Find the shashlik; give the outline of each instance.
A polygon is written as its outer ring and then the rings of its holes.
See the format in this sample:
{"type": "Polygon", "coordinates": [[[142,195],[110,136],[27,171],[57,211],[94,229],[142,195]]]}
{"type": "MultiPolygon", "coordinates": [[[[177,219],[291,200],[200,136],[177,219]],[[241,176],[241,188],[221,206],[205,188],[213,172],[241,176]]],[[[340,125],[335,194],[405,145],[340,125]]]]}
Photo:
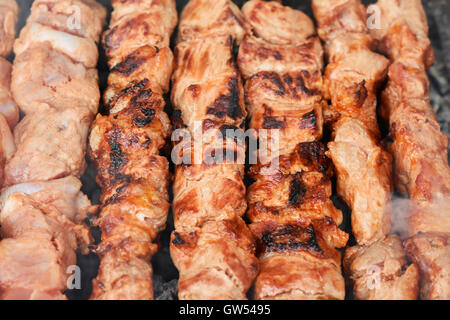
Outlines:
{"type": "Polygon", "coordinates": [[[18,18],[19,8],[15,0],[0,0],[0,57],[7,57],[11,53],[16,35],[16,26],[18,18]]]}
{"type": "Polygon", "coordinates": [[[85,0],[42,1],[35,0],[32,7],[32,13],[14,46],[16,57],[12,73],[11,88],[14,99],[26,115],[14,129],[14,142],[18,149],[7,156],[5,170],[5,187],[1,194],[0,232],[2,239],[0,243],[0,299],[66,299],[63,293],[68,287],[69,267],[76,265],[76,251],[79,247],[85,254],[91,239],[89,229],[82,223],[88,213],[95,210],[86,196],[80,191],[81,185],[79,179],[85,168],[86,141],[90,122],[98,107],[99,93],[96,66],[97,52],[96,45],[107,11],[95,1],[85,0]],[[75,13],[62,10],[75,7],[92,18],[88,21],[84,20],[69,23],[75,13]],[[100,26],[97,30],[89,36],[77,32],[90,29],[89,24],[100,26]],[[39,30],[39,36],[34,38],[29,29],[39,30]]]}
{"type": "Polygon", "coordinates": [[[175,70],[172,81],[172,102],[175,110],[173,120],[177,129],[184,129],[184,138],[174,148],[177,157],[187,160],[176,167],[174,186],[174,200],[173,204],[175,229],[171,238],[171,256],[179,272],[178,295],[179,299],[244,299],[258,271],[258,261],[254,255],[255,247],[254,238],[241,217],[247,209],[244,181],[244,164],[240,161],[245,153],[245,145],[226,134],[227,129],[238,130],[244,128],[246,115],[242,82],[233,57],[233,44],[239,44],[247,26],[239,9],[229,0],[210,1],[200,0],[191,0],[181,14],[177,45],[175,49],[175,70]],[[219,156],[232,154],[231,162],[222,161],[219,156]],[[210,162],[205,155],[211,155],[214,159],[210,162]],[[195,158],[198,151],[200,159],[195,158]]]}
{"type": "Polygon", "coordinates": [[[441,131],[434,112],[430,104],[429,89],[429,82],[426,71],[434,62],[434,55],[428,35],[428,27],[426,15],[420,0],[402,0],[396,1],[380,0],[376,3],[381,15],[379,28],[371,30],[373,35],[380,42],[379,49],[389,57],[392,63],[389,69],[389,81],[382,95],[382,116],[389,121],[392,144],[388,147],[394,159],[394,179],[397,191],[409,197],[412,202],[408,209],[408,231],[411,238],[404,243],[409,256],[420,268],[421,299],[450,299],[450,264],[448,263],[450,246],[450,169],[448,165],[448,139],[441,131]]]}
{"type": "Polygon", "coordinates": [[[277,129],[279,137],[278,158],[268,158],[269,164],[260,163],[251,167],[249,175],[254,182],[248,190],[250,228],[259,240],[260,271],[255,284],[255,299],[345,299],[345,284],[341,272],[341,257],[336,248],[344,247],[349,236],[338,228],[343,219],[341,211],[334,206],[330,198],[332,191],[329,177],[332,173],[331,165],[325,154],[325,149],[321,142],[324,119],[322,114],[325,103],[322,98],[322,49],[312,21],[302,12],[283,6],[277,2],[266,2],[259,0],[251,0],[241,8],[253,31],[245,36],[241,45],[238,57],[239,66],[245,79],[246,102],[250,120],[250,128],[257,130],[261,139],[261,130],[277,129]],[[278,160],[278,167],[270,164],[278,160]]]}
{"type": "Polygon", "coordinates": [[[343,0],[339,1],[321,0],[313,0],[313,9],[318,23],[319,35],[325,44],[328,61],[325,74],[325,81],[332,107],[339,115],[332,126],[334,140],[328,144],[328,154],[332,160],[337,172],[337,191],[351,208],[352,230],[358,245],[347,250],[344,259],[345,269],[354,285],[354,296],[358,299],[416,299],[418,282],[418,271],[415,265],[408,266],[401,240],[394,236],[388,236],[391,226],[391,194],[392,158],[379,144],[380,133],[377,122],[377,89],[386,76],[389,62],[386,58],[372,51],[375,47],[375,43],[366,24],[368,19],[366,9],[359,0],[343,0]],[[371,276],[376,283],[370,282],[371,276]]]}
{"type": "Polygon", "coordinates": [[[97,277],[94,281],[91,299],[153,299],[152,270],[150,260],[158,248],[156,242],[158,235],[165,227],[169,206],[168,198],[169,170],[168,159],[159,154],[171,132],[170,120],[164,111],[165,105],[163,94],[168,91],[170,78],[173,68],[173,56],[169,48],[169,39],[177,23],[177,14],[174,0],[161,0],[121,1],[111,1],[114,9],[111,16],[110,29],[103,34],[103,44],[110,71],[107,88],[104,94],[105,115],[98,115],[92,126],[89,141],[89,155],[98,170],[97,181],[103,190],[101,201],[103,205],[97,222],[102,232],[102,239],[97,251],[101,259],[97,277]]]}
{"type": "MultiPolygon", "coordinates": [[[[184,9],[179,29],[172,99],[175,106],[173,124],[196,135],[196,122],[201,120],[201,131],[244,128],[245,115],[241,80],[233,62],[232,46],[242,44],[239,61],[246,83],[245,101],[252,129],[281,129],[279,170],[260,164],[251,167],[248,177],[254,181],[247,194],[252,235],[241,218],[247,209],[242,165],[181,164],[176,168],[174,209],[176,231],[172,236],[172,256],[180,271],[180,298],[243,299],[258,269],[254,256],[256,235],[262,270],[255,287],[256,298],[343,298],[340,256],[333,248],[344,246],[348,236],[337,228],[343,216],[330,202],[332,167],[326,156],[331,157],[337,170],[338,191],[352,209],[352,226],[358,245],[345,251],[344,269],[353,282],[355,296],[360,299],[414,299],[417,295],[418,266],[421,274],[421,298],[448,299],[450,284],[450,218],[447,151],[448,140],[441,132],[429,102],[426,70],[433,62],[433,52],[427,36],[428,25],[420,1],[380,1],[382,27],[371,32],[381,43],[379,48],[392,60],[381,112],[383,119],[390,122],[396,189],[412,199],[408,228],[411,238],[404,243],[413,263],[409,267],[401,239],[389,234],[391,157],[381,149],[376,118],[376,90],[386,74],[387,60],[373,52],[376,45],[367,28],[365,8],[356,0],[315,0],[313,4],[329,64],[322,84],[322,49],[310,20],[297,11],[277,4],[254,0],[245,5],[242,12],[229,1],[192,0],[184,9]],[[332,124],[333,134],[328,153],[320,143],[323,122],[332,124]],[[331,101],[332,107],[325,105],[322,96],[331,101]]],[[[76,263],[74,251],[90,242],[89,230],[80,223],[94,208],[80,189],[79,177],[85,169],[84,154],[89,125],[97,111],[99,95],[95,67],[98,55],[95,43],[102,29],[107,12],[93,0],[35,1],[30,18],[15,46],[16,60],[12,86],[10,82],[11,64],[0,57],[0,181],[7,182],[0,196],[0,271],[0,299],[64,299],[67,267],[76,263]],[[17,127],[19,112],[10,92],[10,87],[26,115],[17,127]]],[[[110,31],[105,35],[104,46],[111,70],[105,95],[106,116],[99,116],[92,130],[89,151],[98,169],[104,207],[98,222],[104,234],[98,250],[103,260],[98,278],[94,282],[94,299],[152,299],[150,258],[158,248],[154,242],[165,223],[168,206],[168,164],[159,154],[171,132],[162,95],[168,92],[173,65],[169,42],[177,17],[173,1],[113,1],[110,31]]],[[[0,56],[11,52],[18,9],[14,1],[0,0],[0,56]]],[[[210,136],[202,150],[214,155],[226,143],[225,153],[244,154],[246,149],[234,141],[210,136]]],[[[182,152],[193,155],[193,145],[182,152]]]]}

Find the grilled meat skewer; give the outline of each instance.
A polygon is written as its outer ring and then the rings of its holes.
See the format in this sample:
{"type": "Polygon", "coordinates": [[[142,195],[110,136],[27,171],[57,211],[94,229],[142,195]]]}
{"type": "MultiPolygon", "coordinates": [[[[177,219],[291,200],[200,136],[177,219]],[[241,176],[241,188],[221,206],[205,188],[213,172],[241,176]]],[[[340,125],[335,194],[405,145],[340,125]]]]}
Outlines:
{"type": "Polygon", "coordinates": [[[232,54],[233,44],[239,44],[247,27],[239,9],[229,0],[210,1],[200,0],[191,0],[181,13],[178,37],[179,42],[175,49],[176,65],[173,77],[172,100],[174,108],[174,123],[177,129],[184,129],[184,137],[190,136],[194,139],[181,140],[174,148],[180,158],[191,158],[191,163],[182,162],[176,168],[174,187],[174,213],[175,231],[172,235],[171,246],[171,256],[180,273],[178,295],[180,299],[244,299],[258,271],[258,261],[254,255],[255,245],[254,238],[241,218],[247,207],[245,196],[244,173],[244,163],[239,161],[245,154],[245,146],[226,134],[227,129],[237,130],[244,129],[246,115],[242,82],[232,54]],[[214,158],[219,155],[233,155],[232,161],[227,162],[214,158]],[[200,133],[205,136],[196,146],[195,139],[200,133]],[[209,162],[204,155],[212,155],[213,161],[209,162]],[[200,159],[196,159],[196,152],[200,153],[200,159]]]}
{"type": "Polygon", "coordinates": [[[278,167],[260,163],[251,167],[249,175],[254,182],[248,190],[250,228],[259,241],[260,272],[255,283],[255,299],[345,299],[345,286],[341,271],[341,257],[336,248],[344,247],[349,236],[338,228],[342,221],[342,212],[335,208],[330,198],[332,191],[329,177],[332,173],[331,164],[325,155],[325,148],[320,142],[323,131],[323,109],[325,104],[322,98],[322,48],[316,35],[313,22],[302,12],[285,7],[278,3],[253,0],[246,3],[242,10],[253,31],[244,37],[238,56],[239,66],[245,79],[246,103],[250,119],[250,128],[258,130],[260,139],[262,130],[276,129],[279,135],[278,158],[269,158],[270,162],[278,161],[278,167]]]}
{"type": "Polygon", "coordinates": [[[110,70],[107,89],[104,94],[105,115],[98,115],[92,126],[89,141],[89,155],[98,170],[97,181],[103,190],[101,198],[103,205],[97,222],[102,232],[102,239],[97,251],[101,259],[98,275],[94,281],[91,299],[111,300],[120,299],[132,300],[137,299],[153,299],[152,270],[150,260],[159,247],[155,242],[159,232],[164,229],[169,208],[168,196],[169,172],[168,160],[159,154],[172,130],[169,118],[164,112],[165,102],[162,95],[168,91],[170,78],[173,68],[173,56],[169,48],[169,39],[177,23],[177,14],[174,0],[164,0],[120,1],[112,1],[114,10],[111,15],[110,28],[103,36],[103,44],[110,70]]]}
{"type": "Polygon", "coordinates": [[[352,210],[351,216],[352,228],[358,246],[347,249],[344,259],[345,270],[353,283],[354,296],[358,299],[417,299],[418,271],[416,265],[408,266],[401,240],[394,236],[388,236],[391,226],[391,194],[392,158],[379,144],[380,133],[377,122],[377,89],[386,76],[389,62],[386,58],[373,52],[375,42],[366,25],[368,19],[365,8],[359,0],[336,1],[313,0],[313,9],[318,23],[319,35],[324,42],[329,64],[325,72],[325,80],[333,109],[339,114],[332,126],[334,140],[328,144],[328,154],[333,161],[337,174],[337,191],[352,210]]]}
{"type": "MultiPolygon", "coordinates": [[[[7,154],[5,170],[5,187],[1,194],[0,234],[2,238],[0,245],[0,299],[66,299],[63,293],[68,287],[67,281],[76,262],[76,251],[79,247],[85,254],[91,241],[89,230],[83,223],[88,213],[95,210],[86,196],[80,192],[81,183],[78,179],[84,171],[86,143],[89,126],[98,107],[99,93],[96,66],[97,54],[96,44],[106,16],[106,10],[94,0],[36,0],[33,4],[31,14],[23,31],[14,46],[16,57],[12,72],[11,91],[15,101],[26,115],[14,129],[14,144],[18,147],[7,154]],[[90,17],[89,21],[81,19],[79,26],[68,23],[73,17],[72,13],[65,10],[74,6],[90,17]],[[92,29],[89,25],[96,25],[97,29],[88,35],[80,31],[92,29]]],[[[10,126],[14,126],[17,118],[8,111],[10,126]]]]}
{"type": "Polygon", "coordinates": [[[382,95],[382,112],[384,119],[389,121],[392,143],[388,148],[394,159],[394,180],[397,191],[409,197],[412,202],[403,214],[408,216],[408,232],[411,238],[404,242],[408,255],[420,268],[421,299],[450,299],[450,266],[448,262],[450,255],[450,169],[448,165],[448,138],[441,131],[434,112],[430,104],[429,89],[429,80],[425,71],[434,63],[434,55],[428,35],[428,26],[426,16],[420,0],[404,1],[381,0],[376,3],[382,16],[380,28],[371,30],[374,37],[380,41],[379,49],[391,59],[388,84],[382,95]]]}

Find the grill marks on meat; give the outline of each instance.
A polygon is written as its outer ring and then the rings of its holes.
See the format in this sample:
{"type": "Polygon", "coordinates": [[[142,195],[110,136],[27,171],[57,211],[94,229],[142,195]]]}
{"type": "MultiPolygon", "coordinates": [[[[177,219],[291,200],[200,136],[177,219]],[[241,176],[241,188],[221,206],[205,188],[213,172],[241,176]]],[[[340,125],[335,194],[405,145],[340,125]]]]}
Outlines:
{"type": "Polygon", "coordinates": [[[277,2],[268,2],[253,0],[244,5],[243,12],[253,31],[245,36],[238,55],[238,63],[246,81],[245,87],[246,103],[252,129],[279,129],[279,158],[251,166],[248,175],[255,182],[249,187],[247,195],[249,209],[247,214],[251,222],[250,229],[257,236],[260,262],[260,271],[255,284],[255,298],[260,299],[345,299],[345,287],[340,268],[340,254],[335,248],[345,246],[349,236],[337,227],[342,221],[342,212],[336,209],[330,199],[332,191],[329,177],[332,173],[330,162],[325,155],[325,148],[319,141],[322,137],[324,120],[322,115],[325,104],[322,99],[323,85],[321,71],[323,64],[320,40],[316,37],[313,22],[302,13],[283,6],[277,2]],[[279,166],[271,166],[276,159],[279,166]]]}
{"type": "Polygon", "coordinates": [[[217,128],[222,125],[228,125],[239,127],[246,115],[242,82],[234,61],[231,50],[233,43],[231,36],[212,36],[179,43],[175,48],[176,64],[172,85],[172,102],[181,113],[182,121],[189,129],[193,129],[196,121],[210,121],[217,128]]]}
{"type": "MultiPolygon", "coordinates": [[[[244,181],[244,165],[239,162],[245,155],[245,145],[238,140],[225,135],[228,129],[243,129],[246,115],[243,85],[233,57],[233,44],[241,41],[246,28],[246,24],[238,8],[229,0],[215,2],[191,0],[186,6],[181,15],[177,45],[175,49],[175,70],[172,80],[172,100],[175,110],[173,120],[177,127],[186,129],[188,135],[195,139],[199,133],[204,134],[202,141],[195,147],[201,147],[203,157],[191,164],[183,163],[176,167],[174,183],[174,201],[173,205],[175,229],[171,242],[171,256],[180,273],[178,295],[180,299],[244,299],[258,271],[258,261],[254,255],[256,246],[253,236],[242,219],[247,207],[244,181]],[[224,161],[209,161],[206,155],[211,155],[215,160],[220,153],[233,156],[234,160],[231,164],[224,161]]],[[[176,144],[174,148],[185,147],[179,157],[188,156],[194,162],[194,145],[191,141],[176,144]]]]}
{"type": "Polygon", "coordinates": [[[441,131],[434,112],[430,104],[429,91],[429,82],[426,71],[434,61],[434,55],[428,35],[428,26],[425,13],[420,1],[389,1],[379,0],[378,5],[383,16],[382,29],[372,32],[380,43],[380,49],[390,57],[392,63],[389,69],[389,82],[382,96],[383,117],[390,123],[390,135],[393,142],[388,148],[394,159],[395,184],[397,190],[411,199],[413,203],[409,213],[409,232],[412,237],[406,243],[407,252],[420,269],[421,299],[448,299],[450,292],[450,277],[447,269],[439,264],[448,257],[448,244],[450,208],[448,204],[450,199],[450,172],[447,155],[448,139],[441,131]]]}
{"type": "Polygon", "coordinates": [[[103,44],[111,71],[108,80],[108,87],[104,94],[104,104],[107,111],[107,115],[98,115],[92,126],[89,138],[89,156],[98,169],[97,181],[102,188],[101,201],[103,205],[97,222],[102,232],[102,238],[97,250],[101,258],[98,276],[94,281],[92,299],[114,300],[153,299],[152,273],[151,258],[159,248],[155,242],[159,232],[165,228],[169,204],[168,194],[169,174],[168,159],[159,155],[172,130],[169,118],[164,112],[165,104],[163,96],[168,90],[173,67],[173,56],[168,46],[170,37],[177,22],[177,15],[174,0],[165,1],[113,1],[113,9],[109,30],[104,33],[103,44]]]}
{"type": "Polygon", "coordinates": [[[220,0],[212,2],[207,0],[192,0],[187,3],[182,12],[180,18],[179,30],[177,38],[178,43],[186,41],[194,40],[205,37],[213,37],[221,35],[226,36],[231,36],[238,46],[242,40],[249,27],[243,15],[237,6],[228,0],[220,0]]]}
{"type": "Polygon", "coordinates": [[[333,141],[329,143],[328,155],[332,159],[337,172],[337,188],[340,195],[352,209],[351,221],[353,230],[358,246],[347,249],[344,260],[345,270],[354,286],[354,294],[357,299],[415,299],[417,295],[417,269],[415,265],[408,266],[400,239],[392,236],[385,238],[389,233],[391,225],[391,193],[392,159],[379,144],[380,135],[377,123],[377,86],[386,76],[389,60],[373,52],[375,42],[366,26],[367,17],[365,8],[359,0],[334,1],[316,0],[313,4],[314,13],[318,22],[319,34],[325,43],[329,64],[326,69],[325,80],[332,106],[339,114],[339,119],[333,125],[333,141]]]}
{"type": "MultiPolygon", "coordinates": [[[[17,149],[8,149],[5,145],[6,136],[3,126],[8,124],[0,120],[3,154],[8,154],[5,166],[5,188],[1,195],[1,235],[3,239],[0,243],[0,299],[64,299],[63,291],[67,289],[68,267],[76,264],[76,249],[81,246],[83,253],[87,253],[87,246],[91,241],[89,230],[82,224],[88,213],[93,213],[96,209],[80,191],[81,183],[78,179],[85,169],[86,141],[90,123],[98,107],[99,93],[97,72],[95,68],[98,54],[96,46],[107,11],[93,0],[40,1],[33,1],[31,14],[19,38],[13,46],[16,56],[11,79],[11,91],[15,101],[27,115],[15,126],[18,117],[11,112],[12,105],[6,105],[2,113],[7,115],[10,125],[14,130],[14,142],[17,149]],[[79,32],[67,30],[73,5],[82,11],[79,32]]],[[[6,83],[2,78],[2,87],[6,83]]],[[[3,1],[0,6],[8,2],[3,1]]]]}
{"type": "Polygon", "coordinates": [[[8,57],[11,52],[13,48],[14,42],[16,35],[16,25],[18,20],[19,8],[15,0],[4,0],[0,2],[0,57],[8,57]]]}

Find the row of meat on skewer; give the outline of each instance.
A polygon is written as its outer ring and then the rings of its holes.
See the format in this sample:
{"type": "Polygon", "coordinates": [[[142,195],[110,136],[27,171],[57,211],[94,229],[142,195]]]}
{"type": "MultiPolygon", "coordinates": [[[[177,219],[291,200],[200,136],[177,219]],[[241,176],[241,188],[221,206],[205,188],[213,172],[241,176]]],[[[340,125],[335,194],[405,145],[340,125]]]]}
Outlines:
{"type": "Polygon", "coordinates": [[[106,10],[94,0],[34,1],[30,16],[18,39],[14,41],[18,7],[12,0],[0,1],[0,54],[7,57],[14,46],[14,65],[0,57],[0,117],[2,180],[0,228],[0,299],[63,299],[71,266],[76,265],[76,250],[94,249],[101,259],[97,277],[93,281],[92,299],[153,299],[151,258],[158,251],[158,234],[165,229],[170,203],[168,192],[171,179],[167,149],[172,145],[174,230],[170,242],[171,256],[179,272],[178,297],[186,299],[346,299],[344,273],[353,287],[353,297],[362,299],[450,299],[450,173],[447,154],[448,138],[441,133],[429,100],[427,70],[434,61],[426,18],[421,1],[378,0],[381,27],[369,30],[367,11],[359,0],[313,0],[312,5],[318,29],[307,15],[275,1],[250,0],[240,9],[230,1],[190,0],[178,18],[174,0],[114,0],[109,27],[99,40],[106,21],[106,10]],[[245,142],[222,133],[250,129],[261,150],[263,138],[278,141],[266,155],[246,168],[244,160],[247,152],[245,142]],[[97,183],[102,188],[101,205],[94,207],[80,189],[86,154],[97,169],[97,183]],[[344,215],[331,201],[333,176],[337,182],[337,192],[351,210],[351,225],[356,244],[346,248],[349,235],[340,229],[344,215]],[[100,98],[96,66],[100,41],[110,70],[101,113],[97,115],[100,98]],[[408,215],[404,240],[390,231],[397,214],[408,215]],[[85,221],[88,215],[101,230],[101,243],[95,247],[85,221]],[[391,207],[394,190],[406,196],[408,205],[398,212],[391,207]],[[181,159],[196,159],[196,141],[181,138],[201,136],[200,161],[175,161],[181,159]],[[381,140],[377,110],[390,132],[388,139],[381,140]],[[209,161],[204,155],[220,156],[232,154],[233,162],[209,161]],[[172,53],[169,40],[178,25],[176,44],[172,53]],[[331,143],[322,143],[329,132],[331,143]],[[173,111],[165,106],[170,98],[173,111]],[[19,123],[19,107],[24,116],[19,123]]]}

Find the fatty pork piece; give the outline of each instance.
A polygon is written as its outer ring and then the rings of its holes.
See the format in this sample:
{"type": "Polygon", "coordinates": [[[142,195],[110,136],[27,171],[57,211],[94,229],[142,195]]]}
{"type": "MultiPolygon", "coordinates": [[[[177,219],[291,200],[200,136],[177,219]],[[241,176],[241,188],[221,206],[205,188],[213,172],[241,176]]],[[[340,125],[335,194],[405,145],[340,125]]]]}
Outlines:
{"type": "Polygon", "coordinates": [[[31,48],[20,55],[16,57],[12,74],[11,89],[14,99],[24,113],[31,113],[33,112],[42,113],[43,111],[37,108],[47,104],[56,109],[64,109],[70,106],[73,108],[81,109],[82,114],[86,109],[93,114],[97,114],[98,104],[100,98],[100,94],[98,86],[98,75],[96,69],[86,69],[82,64],[73,62],[70,58],[52,49],[51,45],[45,43],[35,47],[31,48]],[[32,104],[36,101],[43,102],[40,104],[32,104]]]}
{"type": "Polygon", "coordinates": [[[29,16],[27,23],[36,23],[53,28],[60,31],[80,37],[87,38],[93,41],[97,42],[102,31],[107,15],[107,10],[95,0],[35,0],[32,5],[30,18],[29,16]]]}
{"type": "Polygon", "coordinates": [[[176,2],[172,0],[112,0],[112,6],[115,8],[111,14],[110,26],[114,27],[119,23],[121,19],[127,16],[128,17],[131,15],[136,14],[140,11],[150,12],[154,14],[158,14],[161,20],[157,20],[161,22],[166,26],[167,30],[172,30],[172,32],[175,27],[178,19],[176,7],[176,2]]]}
{"type": "Polygon", "coordinates": [[[333,161],[338,174],[337,188],[339,193],[352,209],[352,222],[353,232],[359,244],[369,244],[382,238],[389,233],[391,218],[391,189],[392,161],[391,156],[378,146],[375,140],[367,130],[363,123],[356,119],[345,118],[334,124],[334,141],[328,144],[329,149],[328,154],[333,161]]]}
{"type": "Polygon", "coordinates": [[[88,198],[80,190],[82,185],[80,180],[72,176],[45,182],[31,182],[19,184],[9,187],[3,189],[0,195],[0,208],[1,210],[6,203],[8,198],[11,194],[19,192],[28,195],[29,198],[41,204],[54,207],[72,221],[76,223],[81,223],[87,216],[90,211],[96,209],[91,204],[88,198]]]}
{"type": "Polygon", "coordinates": [[[171,238],[171,256],[180,273],[179,288],[179,298],[185,300],[199,299],[212,300],[226,300],[230,299],[241,300],[246,299],[246,294],[258,272],[258,259],[254,256],[255,248],[254,238],[241,218],[236,217],[231,219],[205,222],[201,227],[175,231],[171,238]]]}
{"type": "Polygon", "coordinates": [[[421,299],[438,300],[450,300],[450,241],[449,233],[421,233],[405,241],[405,248],[412,261],[418,265],[420,272],[420,295],[421,299]]]}
{"type": "Polygon", "coordinates": [[[399,300],[409,299],[413,300],[417,299],[418,293],[418,288],[417,286],[419,274],[417,266],[414,264],[409,265],[403,247],[401,239],[396,236],[390,236],[368,246],[356,246],[347,248],[344,259],[344,268],[354,286],[355,299],[366,300],[399,300]]]}
{"type": "Polygon", "coordinates": [[[149,160],[145,167],[136,168],[136,171],[141,171],[140,178],[134,177],[133,182],[120,182],[106,186],[101,201],[105,204],[102,210],[101,215],[97,222],[102,232],[102,241],[96,252],[102,257],[98,275],[94,282],[94,286],[92,299],[112,300],[110,299],[153,299],[151,257],[156,253],[158,246],[154,241],[157,237],[158,233],[164,229],[167,217],[167,212],[170,206],[167,191],[169,180],[168,162],[166,158],[157,156],[146,156],[149,160]]]}
{"type": "Polygon", "coordinates": [[[244,78],[248,78],[260,72],[266,71],[269,72],[275,72],[279,74],[290,72],[302,73],[307,76],[312,75],[314,76],[317,72],[321,72],[323,65],[323,51],[320,41],[317,37],[313,37],[306,39],[302,42],[293,44],[286,45],[272,44],[251,35],[246,35],[240,47],[238,58],[238,63],[241,71],[244,78]]]}
{"type": "Polygon", "coordinates": [[[75,62],[83,64],[86,68],[95,68],[98,57],[98,52],[96,43],[90,39],[81,37],[62,31],[56,30],[52,28],[38,23],[28,22],[22,30],[19,38],[15,41],[14,48],[14,53],[18,56],[33,47],[37,47],[44,43],[50,45],[53,50],[66,55],[75,62]]]}
{"type": "Polygon", "coordinates": [[[7,199],[0,216],[2,242],[0,242],[0,299],[66,299],[62,292],[67,289],[68,267],[76,264],[76,256],[77,240],[81,241],[89,231],[84,227],[75,224],[53,207],[41,205],[23,193],[13,193],[7,199]]]}
{"type": "Polygon", "coordinates": [[[12,66],[10,62],[0,57],[0,113],[4,116],[8,123],[9,127],[13,130],[19,120],[19,109],[17,105],[12,98],[10,90],[12,66]]]}
{"type": "Polygon", "coordinates": [[[348,239],[348,235],[337,227],[331,218],[326,217],[315,221],[309,225],[298,222],[293,222],[280,225],[265,221],[250,224],[251,231],[260,239],[260,275],[255,282],[255,298],[265,300],[291,299],[296,300],[337,299],[343,300],[345,296],[345,283],[340,270],[340,254],[334,247],[344,247],[348,239]]]}
{"type": "Polygon", "coordinates": [[[19,8],[15,0],[0,0],[0,57],[7,57],[11,53],[16,35],[16,26],[19,12],[19,8]]]}
{"type": "Polygon", "coordinates": [[[20,183],[32,181],[47,181],[72,175],[80,178],[86,167],[85,159],[86,141],[91,120],[91,115],[88,110],[82,109],[67,108],[63,110],[56,110],[44,104],[38,104],[35,108],[41,110],[26,116],[17,126],[14,133],[15,144],[19,147],[14,155],[8,159],[5,169],[5,185],[9,186],[20,183]]]}
{"type": "Polygon", "coordinates": [[[257,37],[262,39],[270,43],[284,45],[300,43],[309,37],[315,35],[315,30],[314,23],[301,11],[292,9],[279,3],[274,1],[266,3],[260,0],[253,0],[245,3],[242,9],[243,13],[253,30],[253,34],[257,37]]]}
{"type": "Polygon", "coordinates": [[[211,36],[206,39],[200,39],[179,43],[175,49],[175,61],[176,67],[172,79],[172,102],[177,110],[180,121],[193,132],[195,121],[202,121],[204,128],[208,123],[213,124],[217,123],[240,128],[246,115],[244,104],[244,94],[239,73],[233,60],[231,38],[227,36],[211,36]]]}
{"type": "Polygon", "coordinates": [[[114,1],[114,10],[111,17],[110,29],[103,34],[103,42],[108,63],[111,68],[121,62],[134,51],[145,46],[154,46],[162,49],[170,46],[170,37],[177,23],[177,14],[174,0],[154,1],[140,1],[121,1],[122,5],[119,4],[120,1],[114,1]]]}
{"type": "Polygon", "coordinates": [[[180,16],[180,23],[178,27],[179,32],[177,38],[177,43],[206,37],[222,35],[231,35],[232,39],[239,45],[245,34],[250,31],[249,27],[244,17],[238,7],[231,0],[220,0],[212,2],[208,0],[191,0],[184,8],[180,16]]]}

